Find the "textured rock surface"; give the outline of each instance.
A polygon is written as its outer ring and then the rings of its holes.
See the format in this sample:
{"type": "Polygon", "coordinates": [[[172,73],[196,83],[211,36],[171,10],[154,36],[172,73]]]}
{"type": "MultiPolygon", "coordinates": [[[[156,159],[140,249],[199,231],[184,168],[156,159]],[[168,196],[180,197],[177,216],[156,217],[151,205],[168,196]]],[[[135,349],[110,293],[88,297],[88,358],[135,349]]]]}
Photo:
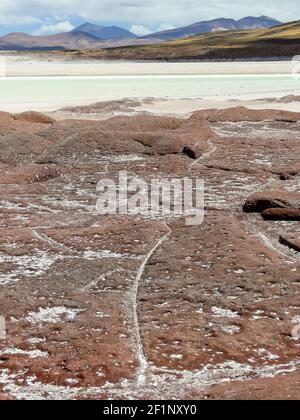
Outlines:
{"type": "Polygon", "coordinates": [[[300,254],[294,244],[299,244],[298,221],[265,221],[259,213],[243,213],[243,205],[251,197],[252,211],[263,211],[257,197],[290,205],[298,200],[299,183],[300,129],[298,114],[250,111],[241,108],[224,112],[210,111],[198,113],[187,119],[167,118],[148,116],[118,117],[105,121],[66,120],[48,123],[16,119],[11,114],[0,114],[0,301],[1,315],[6,318],[7,338],[0,341],[0,399],[65,399],[130,398],[244,399],[299,398],[299,340],[293,334],[296,317],[300,316],[300,254]],[[100,216],[96,211],[96,184],[106,177],[117,181],[120,170],[127,170],[133,178],[189,177],[205,179],[205,219],[203,225],[187,226],[183,217],[100,216]]]}

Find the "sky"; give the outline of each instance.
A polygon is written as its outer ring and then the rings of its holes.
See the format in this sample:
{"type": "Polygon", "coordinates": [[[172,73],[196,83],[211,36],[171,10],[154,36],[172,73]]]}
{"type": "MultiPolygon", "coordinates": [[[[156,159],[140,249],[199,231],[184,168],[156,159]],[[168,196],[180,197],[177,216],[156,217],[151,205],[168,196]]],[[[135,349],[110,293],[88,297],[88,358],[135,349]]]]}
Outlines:
{"type": "Polygon", "coordinates": [[[0,34],[11,32],[25,32],[38,35],[44,35],[68,31],[82,23],[87,22],[95,23],[107,26],[112,25],[117,25],[133,31],[138,35],[144,35],[159,30],[170,29],[204,20],[208,20],[221,17],[234,18],[241,18],[249,15],[254,16],[266,15],[284,22],[300,19],[299,0],[266,0],[262,1],[254,0],[216,0],[212,1],[204,0],[66,0],[0,0],[0,34]]]}

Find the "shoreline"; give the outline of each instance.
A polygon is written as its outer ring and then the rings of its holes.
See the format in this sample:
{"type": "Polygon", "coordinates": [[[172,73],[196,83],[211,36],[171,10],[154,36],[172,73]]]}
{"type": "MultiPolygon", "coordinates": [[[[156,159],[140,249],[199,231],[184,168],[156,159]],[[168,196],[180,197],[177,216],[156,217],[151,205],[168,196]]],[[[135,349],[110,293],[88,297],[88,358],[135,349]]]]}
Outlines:
{"type": "Polygon", "coordinates": [[[169,62],[157,61],[153,62],[124,60],[121,62],[118,60],[114,61],[106,60],[82,59],[71,60],[63,57],[51,57],[26,55],[10,55],[0,54],[1,73],[9,77],[41,77],[46,76],[51,77],[64,76],[62,77],[111,76],[166,76],[170,75],[179,76],[200,76],[253,75],[283,75],[292,74],[294,64],[292,60],[282,61],[247,61],[231,62],[227,61],[213,62],[183,61],[169,62]]]}
{"type": "Polygon", "coordinates": [[[182,79],[217,78],[229,78],[233,76],[240,78],[253,78],[257,77],[261,78],[284,77],[289,77],[292,75],[289,73],[268,73],[270,74],[257,73],[217,74],[163,74],[157,73],[155,74],[139,74],[135,75],[131,74],[125,75],[113,75],[109,74],[93,75],[52,75],[41,75],[37,76],[33,75],[25,76],[8,76],[0,77],[0,80],[7,80],[5,79],[14,80],[29,80],[27,79],[42,80],[64,79],[69,80],[82,80],[89,79],[93,80],[104,79],[151,79],[155,78],[166,79],[178,78],[182,79]]]}
{"type": "MultiPolygon", "coordinates": [[[[267,100],[256,101],[234,100],[206,100],[200,99],[196,100],[190,99],[159,99],[149,100],[149,98],[145,98],[135,105],[130,104],[130,100],[124,100],[124,103],[112,111],[104,109],[102,112],[87,113],[83,111],[76,113],[67,109],[61,108],[48,112],[47,115],[51,116],[58,120],[72,119],[73,118],[87,120],[105,120],[117,116],[151,115],[156,116],[182,118],[187,118],[193,113],[197,111],[202,111],[212,109],[222,110],[231,108],[244,107],[254,110],[275,110],[295,112],[300,112],[300,102],[282,103],[270,102],[267,100]]],[[[76,106],[84,108],[92,108],[93,104],[84,103],[76,106]]],[[[117,104],[117,101],[111,101],[111,104],[117,104]]],[[[104,105],[109,102],[98,103],[104,105]]],[[[69,108],[77,108],[72,106],[69,108]]]]}
{"type": "Polygon", "coordinates": [[[232,99],[210,99],[164,98],[148,98],[128,98],[112,100],[92,101],[88,99],[77,101],[57,101],[45,104],[40,102],[13,103],[7,103],[4,105],[0,105],[0,111],[14,113],[33,111],[39,111],[51,115],[55,115],[57,119],[63,119],[74,118],[83,119],[100,120],[122,115],[129,116],[143,114],[151,114],[157,116],[182,117],[187,117],[192,113],[199,110],[218,109],[220,110],[229,108],[244,107],[255,110],[267,110],[265,109],[296,112],[300,112],[300,101],[295,100],[286,103],[268,99],[254,100],[232,99]],[[65,108],[87,107],[97,104],[108,104],[106,103],[117,104],[117,109],[112,112],[91,113],[87,114],[85,112],[76,114],[65,111],[65,108]],[[135,106],[127,106],[131,101],[138,102],[135,106]],[[119,102],[124,102],[125,107],[118,107],[119,102]]]}

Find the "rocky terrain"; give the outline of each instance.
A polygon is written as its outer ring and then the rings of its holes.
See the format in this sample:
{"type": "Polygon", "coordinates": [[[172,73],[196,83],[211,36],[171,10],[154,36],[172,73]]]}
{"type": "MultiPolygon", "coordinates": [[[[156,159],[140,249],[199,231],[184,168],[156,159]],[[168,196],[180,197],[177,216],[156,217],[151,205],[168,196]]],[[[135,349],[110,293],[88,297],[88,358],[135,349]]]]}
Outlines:
{"type": "Polygon", "coordinates": [[[121,116],[101,121],[102,111],[115,106],[111,104],[69,109],[69,120],[59,120],[34,112],[15,115],[2,112],[0,116],[0,224],[0,313],[6,320],[6,339],[0,341],[0,399],[273,399],[299,399],[300,371],[298,321],[300,314],[300,239],[299,220],[300,198],[300,114],[281,111],[255,111],[242,108],[200,111],[182,119],[149,115],[121,116]],[[127,170],[132,176],[150,180],[154,177],[205,179],[205,219],[203,225],[187,226],[184,217],[100,216],[96,210],[96,184],[103,178],[118,179],[119,170],[127,170]],[[92,114],[89,120],[78,119],[78,113],[92,114]]]}

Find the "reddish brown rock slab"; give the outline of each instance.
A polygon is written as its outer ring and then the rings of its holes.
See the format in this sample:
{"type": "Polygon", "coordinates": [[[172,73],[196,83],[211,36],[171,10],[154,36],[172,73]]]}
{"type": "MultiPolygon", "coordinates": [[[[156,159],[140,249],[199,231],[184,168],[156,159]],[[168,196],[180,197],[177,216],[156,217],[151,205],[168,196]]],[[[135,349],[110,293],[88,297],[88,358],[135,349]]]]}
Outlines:
{"type": "Polygon", "coordinates": [[[107,382],[113,383],[135,378],[136,373],[137,359],[134,318],[135,280],[145,254],[149,251],[149,247],[167,231],[161,223],[145,221],[116,220],[110,218],[102,220],[98,228],[87,228],[70,231],[42,231],[27,229],[23,231],[3,231],[2,236],[0,281],[1,285],[1,312],[7,320],[7,341],[0,342],[0,358],[1,368],[10,372],[27,372],[22,376],[24,383],[27,377],[34,375],[42,384],[54,384],[58,386],[67,386],[74,383],[81,387],[101,386],[107,382]],[[16,308],[12,303],[16,291],[21,292],[20,301],[16,308]]]}
{"type": "Polygon", "coordinates": [[[211,128],[219,135],[220,139],[213,141],[213,147],[206,152],[202,164],[207,166],[237,173],[241,172],[263,174],[270,176],[279,175],[284,172],[293,176],[297,175],[299,167],[299,159],[300,147],[299,142],[295,137],[299,136],[299,126],[294,124],[269,122],[259,123],[246,122],[236,123],[223,123],[218,122],[211,124],[211,128]],[[234,150],[234,160],[232,157],[232,150],[234,150]],[[294,136],[294,129],[297,129],[294,136]]]}
{"type": "Polygon", "coordinates": [[[174,130],[180,128],[186,121],[179,118],[154,116],[148,115],[150,116],[137,115],[139,116],[130,117],[122,116],[118,117],[114,117],[108,120],[100,122],[101,127],[111,130],[125,131],[156,132],[168,130],[174,130]]]}
{"type": "Polygon", "coordinates": [[[214,400],[271,400],[275,401],[286,400],[300,400],[300,372],[298,368],[295,372],[283,374],[279,374],[278,376],[271,378],[249,380],[244,382],[234,382],[226,384],[221,384],[213,386],[203,395],[203,399],[214,400]]]}
{"type": "Polygon", "coordinates": [[[298,232],[299,233],[281,234],[280,237],[280,243],[298,252],[300,252],[300,233],[298,232]]]}
{"type": "Polygon", "coordinates": [[[237,391],[249,381],[261,379],[271,384],[264,394],[272,395],[272,378],[293,367],[299,354],[299,341],[292,338],[293,319],[299,315],[299,260],[296,254],[277,242],[281,231],[291,236],[297,222],[266,222],[258,214],[244,215],[241,209],[247,197],[272,185],[272,191],[297,191],[297,177],[281,182],[277,175],[277,168],[292,168],[299,160],[298,130],[295,124],[286,122],[214,124],[203,120],[186,120],[149,116],[113,118],[107,121],[59,121],[52,125],[14,121],[5,115],[7,124],[23,136],[25,124],[39,130],[37,136],[45,142],[45,149],[28,154],[28,148],[17,153],[17,161],[9,165],[5,158],[5,148],[0,150],[3,155],[0,190],[0,265],[1,313],[7,320],[7,340],[0,343],[0,392],[12,398],[71,399],[154,399],[171,398],[196,399],[205,398],[212,385],[226,381],[227,390],[237,391]],[[97,181],[106,178],[118,181],[119,171],[128,170],[130,180],[139,176],[143,179],[188,177],[204,179],[206,187],[204,224],[189,227],[183,218],[163,217],[101,216],[95,211],[97,181]],[[60,144],[64,145],[55,157],[64,160],[62,165],[37,165],[32,163],[60,144]],[[150,150],[162,139],[166,140],[166,156],[150,150]],[[195,160],[182,153],[182,146],[194,146],[195,160]],[[41,182],[30,182],[39,169],[45,172],[41,182]],[[94,132],[87,142],[81,133],[94,132]],[[106,145],[99,133],[108,133],[106,145]],[[176,154],[168,154],[174,145],[176,154]],[[144,149],[138,154],[132,147],[144,149]],[[63,170],[56,178],[55,169],[63,170]],[[65,140],[76,137],[74,143],[65,140]]]}
{"type": "Polygon", "coordinates": [[[300,209],[288,208],[269,208],[261,213],[262,217],[266,220],[285,221],[300,221],[300,209]]]}
{"type": "Polygon", "coordinates": [[[10,396],[9,395],[4,393],[0,393],[0,401],[10,401],[14,400],[14,398],[10,396]]]}
{"type": "Polygon", "coordinates": [[[13,114],[7,112],[1,111],[0,112],[0,121],[3,120],[12,120],[14,116],[13,114]]]}
{"type": "Polygon", "coordinates": [[[246,232],[244,225],[231,217],[217,212],[208,212],[204,225],[193,228],[193,233],[183,224],[171,224],[172,233],[168,241],[164,242],[153,258],[140,285],[140,301],[139,305],[142,337],[145,351],[150,362],[156,366],[179,370],[195,370],[210,364],[224,363],[229,360],[247,364],[250,359],[254,364],[267,363],[274,357],[280,364],[298,356],[297,344],[290,339],[292,329],[290,307],[296,302],[298,294],[297,271],[288,271],[284,258],[246,232]],[[288,295],[279,297],[286,286],[288,290],[288,295]],[[186,240],[190,246],[185,246],[186,240]]]}
{"type": "Polygon", "coordinates": [[[35,133],[39,131],[43,128],[45,129],[45,123],[36,122],[34,123],[25,119],[15,119],[15,116],[12,114],[1,112],[0,115],[0,136],[9,134],[14,133],[19,133],[21,132],[29,134],[31,133],[35,133]]]}
{"type": "MultiPolygon", "coordinates": [[[[63,161],[70,156],[76,154],[84,155],[109,153],[113,154],[120,153],[127,153],[169,155],[182,153],[193,159],[197,159],[207,151],[207,142],[216,140],[220,137],[209,126],[206,122],[183,122],[181,128],[175,128],[178,127],[177,121],[167,119],[166,121],[143,117],[143,120],[132,118],[131,121],[132,125],[127,124],[123,128],[124,120],[119,121],[114,119],[103,122],[97,122],[92,128],[84,129],[84,124],[80,127],[70,125],[70,120],[65,126],[63,121],[54,125],[53,129],[57,130],[59,125],[61,127],[60,131],[53,146],[45,151],[38,161],[42,163],[63,161]],[[144,122],[145,130],[141,131],[140,125],[142,120],[144,122]],[[73,134],[69,135],[73,130],[73,134]],[[115,124],[119,122],[118,126],[115,124]]],[[[48,135],[49,130],[39,133],[39,135],[50,140],[48,135]]],[[[50,130],[52,136],[54,131],[50,130]]]]}
{"type": "Polygon", "coordinates": [[[171,131],[179,128],[183,125],[184,121],[177,118],[146,116],[135,116],[133,117],[114,117],[110,119],[102,121],[72,119],[59,121],[53,124],[53,126],[47,128],[43,127],[40,130],[39,135],[55,143],[62,141],[73,134],[77,134],[81,131],[85,131],[89,129],[93,129],[109,133],[116,132],[129,133],[138,133],[142,137],[148,133],[159,135],[164,135],[166,131],[171,131]]]}
{"type": "Polygon", "coordinates": [[[40,157],[39,161],[59,161],[64,158],[74,155],[87,155],[95,152],[102,153],[104,152],[109,153],[143,153],[146,149],[142,144],[136,141],[129,135],[125,133],[119,132],[118,133],[99,130],[100,129],[90,129],[85,131],[81,131],[68,137],[48,150],[40,157]]]}
{"type": "Polygon", "coordinates": [[[229,108],[221,110],[214,109],[210,110],[200,111],[193,113],[191,119],[206,119],[212,122],[218,121],[239,122],[249,121],[252,122],[268,121],[273,120],[273,121],[294,122],[300,121],[300,113],[295,113],[287,111],[275,110],[257,110],[249,109],[245,107],[238,107],[234,108],[229,108]]]}
{"type": "Polygon", "coordinates": [[[6,164],[10,163],[16,165],[22,163],[29,163],[33,161],[38,155],[42,154],[44,150],[48,148],[50,145],[48,141],[38,136],[33,134],[19,133],[13,133],[0,137],[0,162],[6,164]]]}
{"type": "Polygon", "coordinates": [[[55,120],[53,118],[46,115],[38,112],[31,111],[29,112],[25,112],[13,115],[13,119],[19,121],[25,121],[30,123],[45,124],[54,124],[55,120]]]}
{"type": "Polygon", "coordinates": [[[154,153],[164,155],[185,153],[189,158],[196,159],[203,155],[204,152],[207,151],[207,142],[219,139],[219,137],[214,130],[213,131],[205,121],[195,124],[187,123],[181,128],[168,133],[153,143],[151,150],[154,153]]]}
{"type": "Polygon", "coordinates": [[[45,182],[51,179],[57,178],[63,174],[70,172],[66,168],[55,165],[24,165],[19,167],[5,166],[0,167],[0,184],[23,184],[41,182],[45,182]]]}
{"type": "Polygon", "coordinates": [[[247,200],[244,206],[244,212],[249,213],[260,213],[268,209],[283,208],[300,208],[300,193],[296,192],[289,192],[282,190],[269,190],[262,192],[256,193],[250,196],[247,200]]]}
{"type": "Polygon", "coordinates": [[[76,114],[99,114],[111,112],[134,112],[136,108],[141,106],[143,104],[139,101],[126,99],[124,100],[108,101],[95,103],[90,105],[81,106],[73,107],[67,107],[57,111],[59,113],[60,111],[64,112],[70,112],[76,114]]]}
{"type": "Polygon", "coordinates": [[[277,103],[288,103],[299,102],[300,100],[300,96],[296,95],[289,95],[285,96],[281,98],[276,100],[277,103]]]}

